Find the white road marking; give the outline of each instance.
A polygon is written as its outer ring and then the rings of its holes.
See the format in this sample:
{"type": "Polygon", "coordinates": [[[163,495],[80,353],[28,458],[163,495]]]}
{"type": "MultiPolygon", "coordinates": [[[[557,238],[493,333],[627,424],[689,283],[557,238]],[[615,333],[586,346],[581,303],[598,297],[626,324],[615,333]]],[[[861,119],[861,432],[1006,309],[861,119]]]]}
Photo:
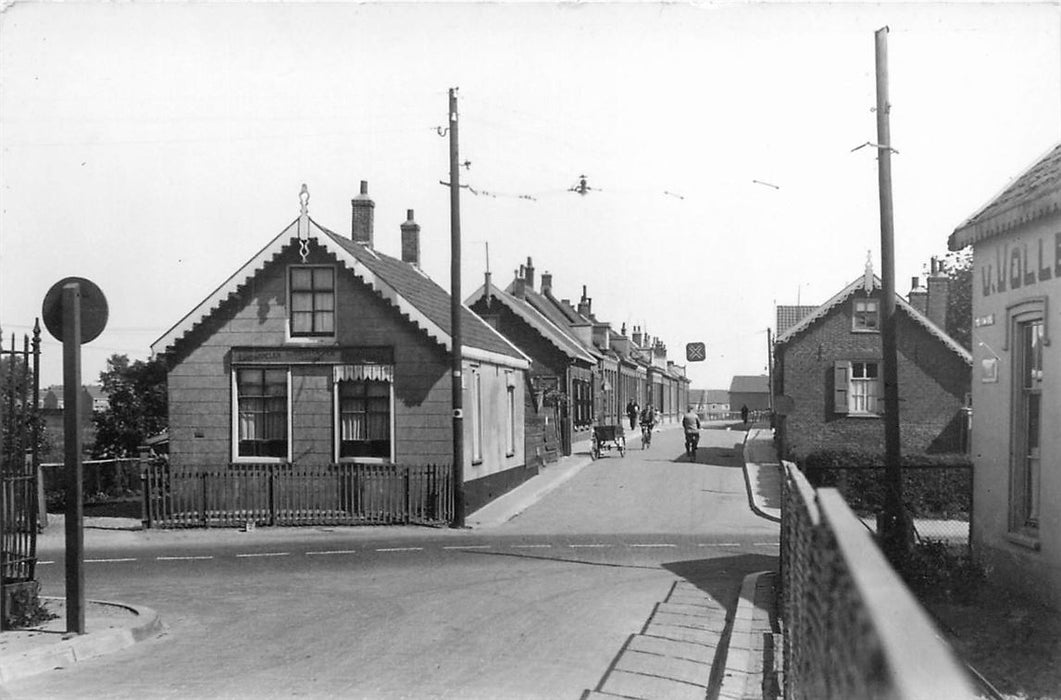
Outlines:
{"type": "Polygon", "coordinates": [[[491,545],[461,545],[459,546],[444,546],[443,549],[446,550],[452,550],[475,549],[487,549],[491,548],[491,545]]]}
{"type": "Polygon", "coordinates": [[[238,558],[272,557],[290,556],[290,552],[264,552],[262,553],[239,553],[235,555],[238,558]]]}
{"type": "Polygon", "coordinates": [[[631,547],[652,548],[657,548],[661,547],[666,548],[674,548],[678,546],[676,544],[668,543],[645,543],[641,544],[636,543],[627,545],[631,547]]]}
{"type": "Polygon", "coordinates": [[[355,550],[326,550],[324,551],[308,551],[305,553],[307,556],[322,555],[338,555],[355,554],[358,552],[355,550]]]}
{"type": "Polygon", "coordinates": [[[424,547],[398,547],[394,548],[378,548],[374,550],[377,552],[395,552],[418,551],[422,551],[424,547]]]}
{"type": "Polygon", "coordinates": [[[214,557],[210,555],[199,555],[195,556],[160,556],[156,557],[156,560],[161,561],[176,561],[199,560],[212,560],[214,557]]]}
{"type": "Polygon", "coordinates": [[[87,563],[111,563],[128,562],[137,561],[137,558],[104,558],[100,559],[85,559],[84,562],[87,563]]]}

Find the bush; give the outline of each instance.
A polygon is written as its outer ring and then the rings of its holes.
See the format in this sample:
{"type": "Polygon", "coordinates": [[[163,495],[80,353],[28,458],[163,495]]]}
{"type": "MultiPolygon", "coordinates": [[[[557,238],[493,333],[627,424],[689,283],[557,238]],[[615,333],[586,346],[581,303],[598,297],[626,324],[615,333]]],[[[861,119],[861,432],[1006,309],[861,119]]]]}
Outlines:
{"type": "MultiPolygon", "coordinates": [[[[969,520],[972,491],[972,464],[966,454],[907,454],[901,458],[903,499],[912,516],[921,518],[969,520]]],[[[813,487],[837,487],[853,511],[861,515],[878,512],[883,506],[885,498],[884,469],[884,456],[876,452],[826,449],[812,452],[799,464],[813,487]]]]}
{"type": "Polygon", "coordinates": [[[985,579],[985,573],[973,560],[967,551],[956,551],[942,542],[933,540],[924,540],[911,548],[902,573],[903,579],[916,597],[922,600],[945,600],[959,602],[971,600],[985,579]]]}

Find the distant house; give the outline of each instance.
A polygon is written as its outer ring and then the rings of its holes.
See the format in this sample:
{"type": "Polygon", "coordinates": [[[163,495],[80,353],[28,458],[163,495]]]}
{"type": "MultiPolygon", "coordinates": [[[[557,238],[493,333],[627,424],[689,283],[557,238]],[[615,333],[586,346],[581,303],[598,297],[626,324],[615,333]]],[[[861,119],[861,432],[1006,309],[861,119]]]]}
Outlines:
{"type": "MultiPolygon", "coordinates": [[[[883,451],[883,428],[880,419],[884,411],[880,325],[881,282],[867,265],[866,272],[827,301],[778,332],[774,348],[774,395],[788,397],[777,404],[789,404],[777,425],[784,452],[797,460],[821,448],[853,448],[883,451]]],[[[897,297],[898,373],[901,405],[900,422],[903,450],[938,453],[960,449],[971,362],[970,354],[941,328],[947,303],[945,278],[937,274],[930,282],[930,289],[938,290],[935,296],[923,295],[916,284],[913,296],[916,306],[897,297]],[[929,306],[939,315],[934,322],[925,313],[929,306]]],[[[779,311],[778,328],[785,322],[779,311]]]]}
{"type": "MultiPolygon", "coordinates": [[[[39,399],[40,415],[42,419],[47,453],[40,455],[43,462],[61,461],[63,457],[64,425],[64,406],[65,402],[63,385],[53,385],[41,390],[39,399]]],[[[81,437],[84,454],[90,454],[96,438],[96,429],[92,413],[108,409],[109,402],[100,385],[84,385],[81,394],[81,437]]]]}
{"type": "Polygon", "coordinates": [[[953,232],[948,241],[951,251],[973,246],[972,317],[974,354],[972,454],[974,465],[973,550],[995,581],[1034,596],[1061,610],[1061,468],[1061,321],[1058,310],[1061,306],[1061,148],[1058,144],[953,232]]]}
{"type": "MultiPolygon", "coordinates": [[[[361,194],[352,201],[352,235],[343,236],[323,228],[308,216],[305,198],[300,215],[152,345],[153,352],[165,355],[168,364],[169,450],[172,465],[202,468],[249,463],[324,465],[339,462],[419,465],[452,463],[451,297],[419,269],[419,228],[410,209],[402,230],[402,259],[379,253],[373,246],[373,204],[362,181],[361,194]]],[[[536,473],[524,454],[524,417],[527,357],[466,307],[462,313],[464,468],[467,508],[473,509],[536,473]]]]}
{"type": "Polygon", "coordinates": [[[770,391],[768,375],[737,375],[732,378],[729,394],[730,409],[736,411],[745,406],[751,411],[764,411],[770,409],[770,391]]]}

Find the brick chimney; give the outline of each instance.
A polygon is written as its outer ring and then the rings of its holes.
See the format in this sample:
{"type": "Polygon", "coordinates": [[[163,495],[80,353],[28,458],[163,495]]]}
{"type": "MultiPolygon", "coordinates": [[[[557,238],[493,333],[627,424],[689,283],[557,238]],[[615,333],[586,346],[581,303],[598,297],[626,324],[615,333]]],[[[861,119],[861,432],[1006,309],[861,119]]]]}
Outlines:
{"type": "Polygon", "coordinates": [[[519,299],[525,299],[525,289],[526,282],[523,276],[525,270],[523,266],[521,265],[520,269],[516,272],[512,287],[512,295],[519,299]]]}
{"type": "Polygon", "coordinates": [[[642,348],[642,343],[643,337],[641,329],[639,326],[633,326],[632,333],[631,337],[633,344],[636,348],[642,348]]]}
{"type": "Polygon", "coordinates": [[[540,285],[541,289],[541,294],[548,296],[551,295],[552,281],[552,275],[548,272],[542,273],[540,285]]]}
{"type": "Polygon", "coordinates": [[[920,278],[915,276],[911,281],[911,289],[907,296],[908,302],[916,309],[923,314],[927,315],[927,291],[924,287],[920,286],[920,278]]]}
{"type": "Polygon", "coordinates": [[[937,258],[933,257],[931,261],[931,271],[927,281],[927,298],[926,305],[928,318],[941,329],[945,329],[946,315],[949,302],[949,292],[950,280],[943,271],[942,266],[937,258]]]}
{"type": "Polygon", "coordinates": [[[352,240],[372,249],[374,242],[373,228],[374,214],[374,203],[368,194],[368,182],[363,180],[360,183],[360,194],[351,200],[352,212],[352,240]]]}
{"type": "Polygon", "coordinates": [[[526,287],[533,291],[534,287],[534,283],[535,269],[532,262],[532,258],[528,256],[525,268],[525,272],[524,276],[526,287]]]}
{"type": "Polygon", "coordinates": [[[407,220],[400,225],[401,237],[401,257],[402,261],[417,267],[420,267],[420,226],[414,221],[414,209],[407,209],[407,220]]]}
{"type": "Polygon", "coordinates": [[[578,303],[577,310],[579,314],[592,319],[591,307],[592,299],[587,297],[587,289],[586,285],[583,285],[582,290],[582,296],[578,303]]]}

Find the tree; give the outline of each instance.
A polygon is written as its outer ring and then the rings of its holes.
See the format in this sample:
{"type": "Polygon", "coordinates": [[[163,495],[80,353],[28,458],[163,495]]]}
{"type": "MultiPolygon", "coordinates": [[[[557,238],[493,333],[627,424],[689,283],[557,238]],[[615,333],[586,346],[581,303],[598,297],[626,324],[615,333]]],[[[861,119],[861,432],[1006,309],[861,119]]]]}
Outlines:
{"type": "Polygon", "coordinates": [[[107,359],[107,369],[100,373],[100,382],[110,405],[106,409],[95,413],[93,417],[97,432],[93,456],[99,458],[115,458],[135,456],[145,439],[164,430],[168,424],[168,407],[165,362],[158,358],[130,363],[126,355],[116,354],[107,359]]]}
{"type": "Polygon", "coordinates": [[[972,294],[973,260],[971,247],[967,247],[959,251],[948,253],[944,260],[944,272],[950,279],[948,306],[946,313],[945,326],[946,332],[964,347],[971,350],[972,320],[972,294]]]}

